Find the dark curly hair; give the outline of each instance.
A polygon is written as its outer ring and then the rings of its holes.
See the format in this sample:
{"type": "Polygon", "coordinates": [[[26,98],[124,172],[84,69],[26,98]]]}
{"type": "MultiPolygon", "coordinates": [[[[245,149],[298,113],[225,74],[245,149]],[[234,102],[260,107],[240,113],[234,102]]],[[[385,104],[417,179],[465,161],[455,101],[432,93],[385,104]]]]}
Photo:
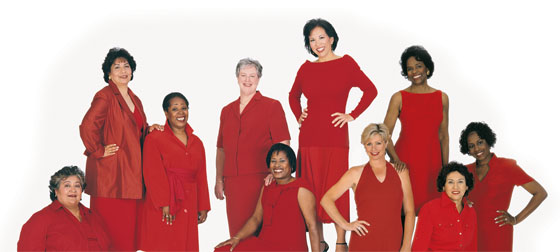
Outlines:
{"type": "Polygon", "coordinates": [[[180,98],[184,100],[186,104],[187,108],[189,108],[189,103],[187,99],[182,93],[176,92],[172,92],[165,96],[164,101],[163,99],[162,107],[164,111],[167,111],[170,106],[170,103],[171,99],[176,98],[180,98]]]}
{"type": "Polygon", "coordinates": [[[460,141],[460,152],[467,155],[469,151],[468,146],[468,137],[471,132],[476,132],[480,138],[485,140],[489,147],[493,147],[496,141],[496,134],[492,130],[486,123],[482,122],[470,122],[467,126],[461,133],[459,143],[460,141]]]}
{"type": "Polygon", "coordinates": [[[442,192],[446,182],[448,174],[455,171],[459,172],[459,173],[465,177],[467,187],[468,187],[463,197],[466,197],[470,191],[474,188],[473,174],[472,173],[468,171],[467,167],[460,163],[452,161],[453,162],[448,163],[447,165],[443,166],[438,175],[437,182],[437,187],[439,192],[442,192]]]}
{"type": "Polygon", "coordinates": [[[271,168],[270,167],[270,162],[272,155],[272,154],[282,152],[287,156],[291,169],[291,173],[295,172],[297,163],[296,162],[296,156],[292,148],[289,146],[285,144],[281,143],[277,143],[273,145],[272,145],[266,157],[266,161],[267,167],[271,168]]]}
{"type": "Polygon", "coordinates": [[[81,169],[76,166],[66,166],[61,169],[51,176],[49,183],[50,199],[53,201],[57,199],[57,197],[55,192],[58,188],[59,190],[60,182],[61,182],[71,176],[77,176],[79,179],[81,184],[82,190],[83,191],[86,187],[85,177],[84,173],[81,169]]]}
{"type": "Polygon", "coordinates": [[[430,55],[427,50],[423,47],[419,45],[415,45],[407,48],[405,50],[401,55],[400,62],[401,67],[402,71],[401,70],[401,75],[408,79],[407,72],[407,61],[410,57],[414,57],[417,61],[421,61],[428,68],[429,72],[427,76],[428,80],[433,74],[434,70],[434,63],[430,55]]]}
{"type": "Polygon", "coordinates": [[[314,28],[319,27],[323,28],[328,36],[329,37],[334,38],[333,44],[331,46],[333,52],[336,49],[339,38],[333,26],[327,21],[323,19],[320,18],[308,20],[303,29],[303,31],[305,46],[308,52],[314,56],[317,57],[319,56],[315,53],[314,53],[310,45],[309,37],[311,32],[314,28]]]}
{"type": "Polygon", "coordinates": [[[102,64],[102,68],[104,75],[104,80],[107,84],[109,81],[109,74],[111,71],[111,67],[115,60],[119,58],[123,58],[127,60],[130,66],[132,71],[131,76],[131,81],[133,78],[133,74],[136,69],[136,63],[134,59],[129,53],[126,49],[122,48],[115,47],[110,49],[106,56],[104,61],[102,64]]]}

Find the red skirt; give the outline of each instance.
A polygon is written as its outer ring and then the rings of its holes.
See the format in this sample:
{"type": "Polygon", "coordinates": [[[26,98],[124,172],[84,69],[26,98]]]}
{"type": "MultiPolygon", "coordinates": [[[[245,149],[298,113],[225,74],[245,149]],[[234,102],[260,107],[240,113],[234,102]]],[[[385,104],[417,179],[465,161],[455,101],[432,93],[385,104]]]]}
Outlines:
{"type": "MultiPolygon", "coordinates": [[[[318,215],[318,219],[323,223],[332,223],[333,221],[319,203],[325,193],[341,178],[348,169],[348,148],[324,147],[300,147],[298,153],[298,163],[297,176],[306,179],[313,188],[316,199],[316,204],[318,215]]],[[[341,215],[349,222],[349,192],[347,191],[334,203],[341,215]]]]}
{"type": "Polygon", "coordinates": [[[135,238],[137,215],[137,204],[138,200],[134,199],[121,199],[111,198],[93,197],[90,197],[90,206],[91,210],[96,212],[103,220],[107,229],[106,231],[111,239],[112,248],[109,248],[113,251],[136,251],[135,238]]]}
{"type": "Polygon", "coordinates": [[[248,219],[252,216],[259,198],[261,189],[264,183],[264,178],[269,174],[265,173],[259,173],[255,174],[234,176],[229,176],[224,178],[224,190],[226,201],[226,208],[229,228],[230,236],[234,236],[244,225],[248,219]]]}

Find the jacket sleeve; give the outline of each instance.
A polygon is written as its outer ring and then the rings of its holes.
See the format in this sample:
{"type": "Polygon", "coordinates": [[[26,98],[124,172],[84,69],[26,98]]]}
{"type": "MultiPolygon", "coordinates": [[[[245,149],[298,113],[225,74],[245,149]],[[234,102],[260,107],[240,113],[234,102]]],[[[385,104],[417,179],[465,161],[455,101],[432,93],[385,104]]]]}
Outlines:
{"type": "Polygon", "coordinates": [[[45,251],[46,249],[47,227],[49,218],[43,214],[36,213],[24,224],[21,230],[19,240],[17,244],[17,251],[45,251]]]}
{"type": "Polygon", "coordinates": [[[162,151],[159,146],[155,137],[160,132],[154,132],[148,136],[144,144],[143,155],[143,170],[144,180],[146,187],[147,194],[149,196],[155,207],[162,207],[170,205],[170,192],[169,183],[163,162],[162,151]]]}
{"type": "Polygon", "coordinates": [[[412,251],[427,251],[430,245],[431,238],[433,231],[433,222],[431,219],[430,209],[428,209],[428,205],[424,205],[421,209],[419,213],[414,237],[412,247],[412,251]]]}
{"type": "Polygon", "coordinates": [[[361,98],[358,104],[355,108],[350,114],[356,120],[369,106],[375,98],[377,96],[378,92],[375,86],[371,80],[366,76],[360,68],[358,64],[351,58],[351,68],[350,72],[351,80],[353,87],[358,87],[363,93],[361,98]]]}
{"type": "Polygon", "coordinates": [[[200,151],[201,155],[197,175],[197,197],[198,201],[197,203],[198,207],[197,211],[206,210],[211,210],[210,204],[210,200],[208,187],[207,176],[206,166],[205,153],[204,147],[201,141],[199,139],[199,144],[201,149],[200,151]]]}
{"type": "Polygon", "coordinates": [[[269,113],[269,118],[268,120],[271,138],[274,144],[285,140],[290,140],[290,135],[284,112],[282,106],[279,101],[274,101],[271,105],[269,113]]]}
{"type": "Polygon", "coordinates": [[[90,107],[83,119],[79,128],[80,130],[80,136],[86,149],[84,155],[98,158],[102,158],[104,154],[104,145],[108,144],[103,142],[102,133],[105,126],[109,104],[109,98],[100,91],[95,95],[90,107]]]}

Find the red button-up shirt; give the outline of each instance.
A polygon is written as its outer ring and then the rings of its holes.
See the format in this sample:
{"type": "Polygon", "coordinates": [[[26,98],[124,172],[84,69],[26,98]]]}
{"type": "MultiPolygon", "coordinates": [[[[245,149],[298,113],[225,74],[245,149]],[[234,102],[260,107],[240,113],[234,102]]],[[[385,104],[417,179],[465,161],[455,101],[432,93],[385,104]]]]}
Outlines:
{"type": "Polygon", "coordinates": [[[66,209],[62,206],[57,199],[48,206],[33,215],[22,227],[19,240],[17,246],[17,251],[107,251],[110,244],[110,239],[105,230],[105,228],[100,217],[81,204],[79,204],[81,218],[81,222],[66,209]]]}
{"type": "Polygon", "coordinates": [[[265,159],[270,147],[275,143],[290,139],[289,131],[287,125],[284,112],[280,103],[276,100],[263,96],[257,91],[251,100],[240,115],[240,100],[238,99],[224,107],[221,112],[219,133],[217,143],[217,148],[223,148],[225,153],[224,176],[233,176],[268,172],[266,161],[265,159]]]}
{"type": "Polygon", "coordinates": [[[412,247],[412,251],[477,251],[477,236],[476,213],[474,209],[463,201],[464,206],[462,211],[459,213],[454,202],[450,198],[443,191],[441,197],[430,201],[422,207],[419,214],[412,247]]]}

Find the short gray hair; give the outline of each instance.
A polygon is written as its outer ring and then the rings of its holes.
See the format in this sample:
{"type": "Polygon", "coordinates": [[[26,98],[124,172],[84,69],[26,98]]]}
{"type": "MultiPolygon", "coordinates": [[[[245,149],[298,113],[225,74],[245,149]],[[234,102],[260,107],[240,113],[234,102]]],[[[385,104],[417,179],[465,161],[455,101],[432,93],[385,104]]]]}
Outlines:
{"type": "Polygon", "coordinates": [[[236,67],[236,77],[239,77],[239,73],[241,69],[242,68],[246,66],[253,66],[256,68],[258,77],[261,78],[262,74],[262,70],[263,68],[259,61],[249,58],[244,58],[240,60],[239,61],[236,67]]]}
{"type": "Polygon", "coordinates": [[[55,191],[59,189],[60,183],[61,182],[71,176],[77,176],[80,181],[81,187],[82,187],[82,191],[85,189],[86,185],[84,173],[81,169],[76,166],[65,166],[50,177],[49,185],[50,197],[52,201],[56,200],[57,198],[55,191]]]}

